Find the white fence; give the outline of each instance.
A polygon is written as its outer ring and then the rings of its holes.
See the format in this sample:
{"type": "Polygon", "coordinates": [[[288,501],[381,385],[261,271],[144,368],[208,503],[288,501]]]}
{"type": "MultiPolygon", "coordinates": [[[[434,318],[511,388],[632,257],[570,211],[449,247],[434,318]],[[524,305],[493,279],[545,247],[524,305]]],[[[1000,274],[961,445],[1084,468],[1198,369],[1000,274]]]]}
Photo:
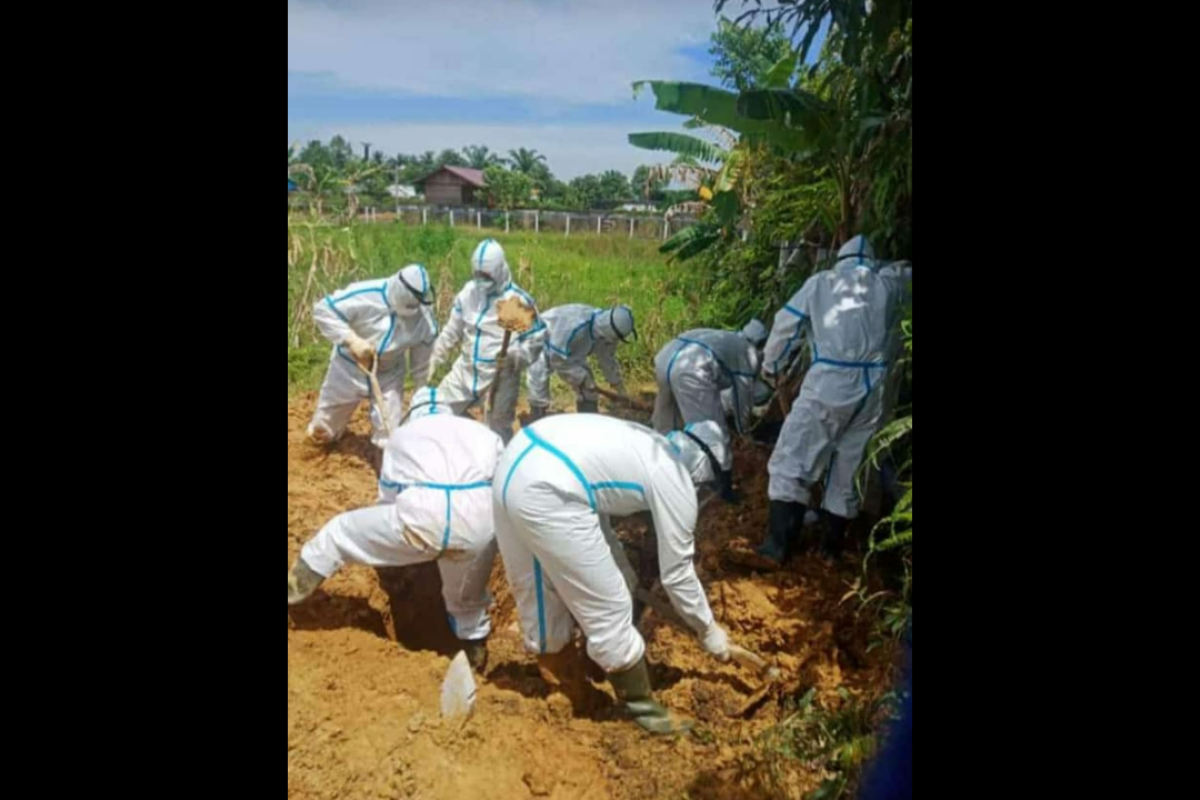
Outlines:
{"type": "Polygon", "coordinates": [[[598,211],[570,212],[535,210],[517,210],[509,211],[489,209],[447,208],[424,206],[402,206],[382,214],[378,208],[369,207],[362,210],[361,219],[365,222],[394,222],[416,226],[438,225],[510,231],[525,230],[537,233],[558,234],[568,237],[574,233],[607,234],[664,241],[696,222],[698,218],[688,215],[666,216],[650,216],[598,211]]]}

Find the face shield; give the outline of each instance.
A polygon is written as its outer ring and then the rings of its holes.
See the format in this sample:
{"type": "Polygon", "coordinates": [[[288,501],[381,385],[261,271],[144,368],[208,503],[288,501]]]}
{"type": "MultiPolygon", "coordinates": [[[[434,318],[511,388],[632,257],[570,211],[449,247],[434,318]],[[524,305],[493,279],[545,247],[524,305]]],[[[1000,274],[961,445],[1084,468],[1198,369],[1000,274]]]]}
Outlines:
{"type": "Polygon", "coordinates": [[[632,310],[626,306],[615,306],[610,313],[610,326],[621,343],[636,342],[638,338],[632,310]]]}
{"type": "Polygon", "coordinates": [[[395,302],[397,315],[403,318],[413,318],[420,312],[422,306],[430,306],[433,302],[432,292],[429,291],[429,282],[426,274],[420,265],[410,265],[399,272],[397,276],[402,288],[400,293],[395,302]]]}

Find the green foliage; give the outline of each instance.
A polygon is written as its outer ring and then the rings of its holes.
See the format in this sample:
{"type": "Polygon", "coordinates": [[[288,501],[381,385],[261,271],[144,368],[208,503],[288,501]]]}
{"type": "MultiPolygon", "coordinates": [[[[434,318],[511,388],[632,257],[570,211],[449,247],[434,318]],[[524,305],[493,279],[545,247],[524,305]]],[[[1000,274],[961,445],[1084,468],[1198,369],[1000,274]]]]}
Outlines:
{"type": "Polygon", "coordinates": [[[709,53],[716,61],[711,73],[720,80],[722,86],[739,91],[745,91],[765,84],[772,67],[792,52],[789,42],[777,29],[759,29],[735,25],[723,17],[718,24],[718,30],[711,36],[709,53]]]}
{"type": "Polygon", "coordinates": [[[602,190],[599,178],[594,175],[584,175],[571,180],[564,197],[565,205],[571,209],[583,210],[598,206],[602,195],[602,190]]]}
{"type": "Polygon", "coordinates": [[[544,165],[546,161],[546,156],[532,149],[527,149],[522,147],[515,150],[509,150],[509,155],[508,162],[512,169],[524,173],[528,175],[532,175],[539,165],[544,165]]]}
{"type": "Polygon", "coordinates": [[[711,222],[702,222],[697,224],[690,226],[674,236],[662,245],[660,252],[672,254],[681,261],[687,260],[706,250],[719,240],[721,234],[718,226],[711,222]]]}
{"type": "Polygon", "coordinates": [[[534,184],[533,178],[527,174],[514,170],[507,170],[502,167],[493,165],[485,169],[485,177],[490,195],[497,206],[502,209],[513,209],[528,204],[534,184]]]}
{"type": "MultiPolygon", "coordinates": [[[[867,234],[883,258],[912,260],[912,3],[898,0],[798,0],[773,4],[757,2],[738,20],[783,27],[797,42],[797,48],[738,93],[698,84],[648,81],[634,86],[653,90],[658,109],[690,117],[694,126],[719,126],[738,135],[735,170],[726,158],[724,181],[716,184],[712,206],[699,223],[673,237],[662,249],[690,266],[670,287],[671,291],[695,291],[706,300],[698,306],[702,325],[733,326],[753,315],[768,319],[813,272],[828,265],[820,259],[857,232],[867,234]],[[826,42],[815,66],[796,75],[797,65],[805,63],[818,28],[828,26],[826,42]],[[746,241],[727,233],[738,212],[753,234],[746,241]]],[[[912,412],[910,399],[870,445],[866,467],[877,470],[885,465],[896,472],[900,496],[888,515],[873,529],[868,560],[900,573],[900,590],[859,597],[879,615],[885,637],[896,638],[912,623],[912,412]]],[[[909,306],[903,326],[905,353],[900,379],[911,398],[912,370],[912,320],[909,306]]]]}
{"type": "Polygon", "coordinates": [[[629,182],[624,174],[615,170],[608,170],[599,177],[600,189],[600,204],[597,208],[610,208],[633,199],[634,195],[629,182]]]}
{"type": "Polygon", "coordinates": [[[642,149],[665,151],[704,162],[719,164],[723,162],[728,155],[727,151],[707,141],[685,134],[666,132],[656,132],[652,133],[633,133],[628,136],[629,143],[642,149]]]}
{"type": "MultiPolygon", "coordinates": [[[[901,408],[902,415],[885,426],[873,439],[868,449],[866,465],[878,470],[886,457],[895,468],[898,485],[905,491],[888,516],[881,520],[872,531],[868,559],[879,553],[899,552],[905,570],[901,602],[911,606],[912,576],[911,572],[913,523],[912,454],[912,408],[901,408]]],[[[912,372],[912,327],[911,308],[903,325],[905,356],[900,367],[911,394],[912,372]]]]}
{"type": "MultiPolygon", "coordinates": [[[[694,326],[699,300],[686,294],[670,295],[665,288],[669,271],[655,241],[573,232],[570,238],[529,232],[487,231],[502,244],[517,281],[535,297],[541,309],[577,302],[606,307],[620,302],[629,304],[636,313],[640,340],[623,345],[617,353],[631,387],[653,381],[653,359],[658,350],[681,331],[694,326]]],[[[343,228],[294,223],[288,228],[289,392],[314,390],[321,382],[329,357],[329,345],[316,331],[309,314],[312,305],[328,293],[355,281],[388,276],[407,263],[425,264],[437,289],[438,319],[444,323],[454,296],[470,277],[470,255],[481,235],[474,231],[443,226],[359,225],[343,228]],[[313,285],[304,293],[311,272],[313,285]]]]}
{"type": "Polygon", "coordinates": [[[635,170],[631,179],[631,188],[638,199],[654,203],[662,203],[665,199],[664,195],[668,182],[660,176],[654,168],[644,165],[640,165],[635,170]]]}
{"type": "MultiPolygon", "coordinates": [[[[291,145],[288,152],[288,175],[296,182],[300,191],[289,197],[289,208],[306,208],[314,218],[348,219],[363,205],[386,209],[396,203],[388,189],[393,184],[406,185],[421,180],[444,166],[469,166],[481,169],[494,181],[489,187],[495,205],[509,210],[517,207],[579,210],[608,209],[645,196],[648,186],[651,202],[664,203],[669,199],[665,191],[666,181],[650,175],[648,166],[635,172],[632,186],[626,175],[613,169],[598,175],[582,175],[567,183],[556,179],[546,163],[546,156],[526,147],[509,151],[506,159],[482,145],[468,145],[460,151],[445,149],[436,155],[432,150],[422,154],[386,156],[382,151],[364,149],[364,158],[357,157],[347,141],[338,135],[327,144],[314,140],[299,151],[291,145]]],[[[707,156],[719,151],[707,145],[696,153],[707,156]]]]}
{"type": "Polygon", "coordinates": [[[488,147],[481,145],[467,145],[462,150],[465,161],[464,165],[475,169],[484,170],[491,166],[497,166],[504,163],[504,159],[498,154],[490,151],[488,147]]]}
{"type": "Polygon", "coordinates": [[[820,786],[807,795],[807,800],[833,800],[848,796],[861,769],[876,753],[879,741],[877,731],[896,717],[897,694],[889,693],[870,701],[863,701],[842,688],[833,707],[826,707],[816,700],[816,690],[810,690],[793,703],[791,712],[781,723],[768,729],[756,739],[756,749],[764,768],[758,778],[766,791],[785,793],[790,772],[799,769],[809,773],[828,776],[820,786]]]}

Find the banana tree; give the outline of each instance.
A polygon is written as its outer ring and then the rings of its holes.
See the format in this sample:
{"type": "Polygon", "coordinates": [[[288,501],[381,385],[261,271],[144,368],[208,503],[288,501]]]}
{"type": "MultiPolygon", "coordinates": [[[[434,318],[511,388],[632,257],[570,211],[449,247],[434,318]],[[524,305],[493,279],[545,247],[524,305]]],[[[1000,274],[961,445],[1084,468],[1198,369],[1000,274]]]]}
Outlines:
{"type": "Polygon", "coordinates": [[[356,160],[348,165],[337,180],[347,198],[347,221],[353,221],[356,217],[359,204],[359,196],[363,189],[363,181],[379,173],[385,168],[381,165],[374,165],[367,161],[360,161],[356,160]]]}
{"type": "Polygon", "coordinates": [[[675,207],[668,212],[713,210],[713,215],[681,232],[662,246],[662,252],[672,252],[682,261],[703,251],[724,237],[732,237],[749,204],[749,188],[745,180],[748,151],[771,132],[771,127],[739,118],[737,114],[737,94],[715,87],[696,84],[655,81],[634,83],[635,94],[647,87],[656,95],[656,109],[690,116],[685,128],[711,130],[719,140],[719,144],[689,134],[665,132],[629,134],[630,143],[641,148],[676,153],[675,161],[651,173],[652,178],[664,178],[696,186],[700,202],[675,207]]]}
{"type": "Polygon", "coordinates": [[[299,187],[308,197],[310,211],[314,216],[319,217],[323,215],[325,199],[336,184],[339,178],[337,170],[327,164],[320,164],[316,166],[301,162],[288,165],[288,177],[296,180],[299,187]]]}
{"type": "MultiPolygon", "coordinates": [[[[713,186],[715,209],[722,193],[736,188],[747,148],[763,147],[788,160],[811,167],[814,180],[832,179],[837,188],[839,201],[834,229],[828,232],[834,241],[844,240],[863,223],[864,204],[875,187],[877,156],[889,147],[889,165],[897,164],[895,145],[909,147],[907,161],[901,159],[899,172],[889,177],[894,187],[911,189],[911,103],[905,108],[863,80],[859,70],[835,69],[812,90],[790,85],[798,60],[798,52],[780,61],[771,72],[769,87],[736,94],[720,88],[690,83],[651,81],[635,84],[635,90],[647,85],[656,96],[656,109],[689,116],[701,123],[724,128],[738,136],[738,145],[724,158],[722,181],[713,186]]],[[[673,143],[663,135],[631,135],[631,143],[662,144],[673,143]]],[[[723,224],[742,209],[735,197],[724,199],[723,224]]],[[[690,153],[704,153],[703,141],[677,134],[690,153]]],[[[902,69],[904,53],[898,54],[895,71],[902,69]]],[[[911,62],[911,37],[906,51],[911,62]]],[[[909,69],[909,97],[911,93],[911,73],[909,69]]]]}
{"type": "MultiPolygon", "coordinates": [[[[844,240],[852,233],[865,230],[891,240],[893,252],[911,253],[912,137],[912,0],[780,0],[773,5],[754,0],[754,6],[739,17],[738,22],[749,21],[789,29],[794,40],[801,39],[791,64],[779,62],[767,86],[738,95],[735,112],[739,118],[776,128],[765,137],[799,163],[810,165],[817,177],[829,176],[838,187],[839,205],[834,240],[844,240]],[[791,80],[798,64],[804,64],[820,30],[828,31],[819,61],[794,86],[791,80]]],[[[718,13],[728,4],[728,0],[717,0],[718,13]]]]}

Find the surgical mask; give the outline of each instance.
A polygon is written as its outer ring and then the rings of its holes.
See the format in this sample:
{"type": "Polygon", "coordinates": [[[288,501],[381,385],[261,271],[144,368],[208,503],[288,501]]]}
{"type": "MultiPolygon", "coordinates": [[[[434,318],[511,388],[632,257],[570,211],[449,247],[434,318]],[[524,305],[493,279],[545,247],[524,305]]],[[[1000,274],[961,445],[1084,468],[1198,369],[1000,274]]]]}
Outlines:
{"type": "Polygon", "coordinates": [[[473,276],[473,283],[478,287],[482,289],[489,290],[495,286],[495,280],[490,276],[485,273],[475,272],[473,276]]]}
{"type": "Polygon", "coordinates": [[[411,319],[419,314],[420,306],[419,304],[401,304],[397,307],[396,312],[397,316],[406,319],[411,319]]]}

